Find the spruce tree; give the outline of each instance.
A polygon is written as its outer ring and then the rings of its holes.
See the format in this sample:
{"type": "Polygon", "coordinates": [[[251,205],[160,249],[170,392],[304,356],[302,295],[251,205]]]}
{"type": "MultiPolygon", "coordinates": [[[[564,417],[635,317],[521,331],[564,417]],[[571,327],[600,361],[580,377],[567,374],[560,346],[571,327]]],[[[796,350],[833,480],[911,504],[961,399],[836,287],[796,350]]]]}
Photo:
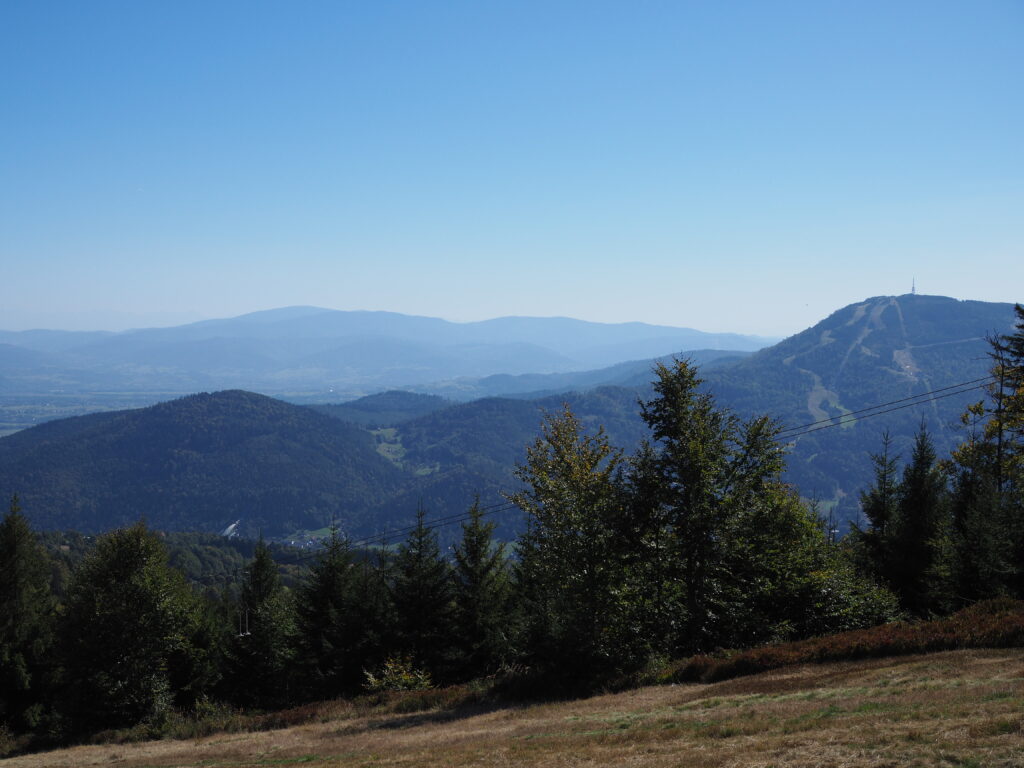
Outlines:
{"type": "MultiPolygon", "coordinates": [[[[321,697],[336,696],[345,690],[353,678],[352,637],[362,629],[356,625],[353,609],[356,571],[348,541],[339,537],[336,529],[332,529],[331,536],[326,547],[312,567],[304,584],[299,588],[296,598],[296,614],[300,664],[305,673],[307,692],[321,697]]],[[[361,674],[358,666],[354,671],[361,674]]]]}
{"type": "Polygon", "coordinates": [[[961,418],[969,431],[968,438],[953,451],[949,472],[951,476],[950,515],[952,588],[955,603],[961,605],[1007,593],[1012,571],[1012,542],[1007,535],[996,471],[996,445],[986,437],[984,402],[970,405],[961,418]]]}
{"type": "Polygon", "coordinates": [[[365,672],[379,669],[396,648],[395,633],[395,614],[388,582],[389,570],[383,558],[375,564],[366,558],[356,565],[351,586],[352,602],[348,605],[350,620],[346,625],[346,665],[342,671],[343,688],[350,691],[359,690],[365,683],[365,672]]]}
{"type": "MultiPolygon", "coordinates": [[[[655,365],[654,398],[641,404],[643,418],[653,434],[653,453],[644,460],[655,477],[644,484],[655,492],[648,501],[656,510],[646,515],[666,539],[667,567],[663,572],[667,582],[663,590],[677,617],[669,637],[663,641],[665,650],[673,652],[696,652],[729,642],[744,611],[742,596],[750,586],[729,564],[743,540],[747,514],[775,496],[784,464],[783,449],[774,439],[779,428],[765,417],[744,421],[716,404],[711,395],[700,391],[701,380],[694,367],[684,360],[674,360],[671,365],[655,365]]],[[[772,514],[770,504],[764,513],[772,514]]],[[[750,578],[757,577],[747,569],[750,578]]]]}
{"type": "Polygon", "coordinates": [[[17,495],[11,499],[9,510],[0,524],[0,724],[5,723],[16,730],[29,730],[39,726],[42,716],[47,662],[53,640],[54,600],[50,586],[50,569],[48,560],[20,510],[17,495]]]}
{"type": "Polygon", "coordinates": [[[242,605],[255,609],[266,602],[277,593],[280,587],[280,580],[277,567],[269,547],[260,533],[254,552],[253,560],[249,564],[246,570],[246,578],[243,582],[241,597],[242,605]]]}
{"type": "Polygon", "coordinates": [[[914,616],[924,617],[939,609],[944,601],[940,584],[936,583],[936,576],[945,566],[940,561],[947,511],[946,482],[936,463],[936,455],[930,438],[923,424],[917,433],[910,462],[905,466],[897,494],[896,514],[891,526],[889,561],[885,568],[891,578],[891,587],[898,597],[903,610],[914,616]]]}
{"type": "Polygon", "coordinates": [[[951,527],[952,577],[958,602],[967,602],[1001,594],[1011,594],[1024,598],[1024,307],[1015,306],[1016,323],[1014,332],[989,339],[992,383],[988,387],[988,401],[971,404],[961,418],[968,431],[967,439],[954,450],[949,466],[952,482],[951,505],[951,527]]]}
{"type": "Polygon", "coordinates": [[[871,456],[874,472],[873,486],[860,494],[861,511],[867,522],[866,528],[854,525],[851,537],[856,559],[861,570],[879,583],[888,586],[892,580],[891,572],[893,527],[897,513],[899,477],[897,457],[891,455],[891,439],[887,431],[882,437],[882,451],[871,456]]]}
{"type": "Polygon", "coordinates": [[[1013,567],[1009,579],[1009,590],[1018,597],[1024,597],[1024,308],[1018,303],[1015,307],[1016,322],[1014,332],[1001,336],[992,343],[993,373],[996,380],[994,396],[996,400],[989,440],[997,440],[997,458],[998,470],[997,489],[1001,495],[1000,503],[1006,536],[1010,542],[1010,556],[1013,567]]]}
{"type": "Polygon", "coordinates": [[[417,667],[425,669],[436,680],[443,678],[450,672],[454,629],[454,612],[451,567],[441,554],[436,533],[426,525],[424,508],[420,506],[417,511],[416,525],[398,550],[392,569],[391,598],[395,613],[397,648],[417,667]]]}
{"type": "Polygon", "coordinates": [[[228,696],[238,704],[260,707],[272,707],[287,704],[291,698],[291,678],[295,633],[293,606],[289,595],[281,588],[276,564],[268,547],[261,536],[256,546],[253,559],[248,565],[238,604],[238,628],[228,647],[229,669],[225,680],[228,696]]]}
{"type": "Polygon", "coordinates": [[[678,604],[678,590],[670,577],[676,566],[671,548],[672,533],[668,519],[659,469],[659,455],[650,442],[645,440],[633,456],[628,458],[623,480],[624,511],[614,532],[619,541],[623,566],[630,576],[625,585],[628,590],[627,603],[632,606],[632,621],[650,641],[654,648],[664,651],[671,647],[679,630],[681,615],[678,604]]]}
{"type": "Polygon", "coordinates": [[[462,524],[462,538],[455,550],[454,597],[456,637],[461,651],[459,663],[461,677],[473,677],[494,671],[507,655],[510,648],[509,584],[504,544],[495,544],[493,539],[494,523],[485,521],[477,498],[470,509],[468,522],[462,524]]]}
{"type": "Polygon", "coordinates": [[[986,426],[986,438],[995,444],[997,459],[997,483],[1000,491],[1005,490],[1009,497],[1017,497],[1024,489],[1020,486],[1024,480],[1024,308],[1018,303],[1015,307],[1016,325],[1013,333],[998,336],[989,340],[993,382],[989,389],[992,418],[986,426]]]}

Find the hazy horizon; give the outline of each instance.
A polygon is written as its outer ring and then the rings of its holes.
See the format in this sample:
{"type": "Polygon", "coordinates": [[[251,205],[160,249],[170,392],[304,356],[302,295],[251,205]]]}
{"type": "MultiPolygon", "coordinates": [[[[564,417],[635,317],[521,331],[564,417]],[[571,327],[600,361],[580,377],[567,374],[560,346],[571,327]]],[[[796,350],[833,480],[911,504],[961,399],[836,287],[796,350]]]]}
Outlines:
{"type": "MultiPolygon", "coordinates": [[[[567,319],[606,324],[618,324],[619,321],[589,320],[585,318],[575,318],[564,315],[503,315],[470,320],[457,320],[429,315],[417,315],[387,309],[373,310],[353,309],[349,310],[311,305],[290,305],[290,306],[258,308],[238,315],[203,316],[186,313],[123,313],[100,310],[75,314],[56,312],[38,316],[54,318],[50,325],[23,323],[23,327],[0,327],[0,331],[17,332],[39,330],[113,332],[118,333],[126,331],[174,327],[207,320],[224,320],[251,314],[297,308],[307,308],[328,311],[380,312],[441,319],[451,323],[463,324],[510,318],[555,319],[567,319]]],[[[781,338],[776,336],[752,332],[723,331],[685,326],[673,326],[657,323],[644,323],[648,325],[676,328],[684,328],[712,333],[732,333],[769,338],[781,338]]],[[[643,323],[629,320],[620,323],[643,323]]]]}

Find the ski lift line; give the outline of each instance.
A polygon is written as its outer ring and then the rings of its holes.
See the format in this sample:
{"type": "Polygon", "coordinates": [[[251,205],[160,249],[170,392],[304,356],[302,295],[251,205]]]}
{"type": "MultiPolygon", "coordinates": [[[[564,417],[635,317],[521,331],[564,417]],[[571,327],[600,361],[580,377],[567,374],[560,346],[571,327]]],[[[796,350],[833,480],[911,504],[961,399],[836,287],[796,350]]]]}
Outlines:
{"type": "MultiPolygon", "coordinates": [[[[900,399],[870,406],[839,416],[824,419],[798,426],[786,428],[780,431],[778,435],[785,435],[786,433],[805,429],[841,419],[912,400],[927,398],[932,399],[932,395],[952,389],[963,387],[969,387],[965,391],[983,386],[994,381],[994,377],[988,376],[977,379],[967,381],[900,399]]],[[[959,391],[951,394],[960,394],[959,391]]]]}
{"type": "MultiPolygon", "coordinates": [[[[827,424],[793,434],[787,435],[782,439],[788,440],[821,430],[842,426],[849,423],[884,414],[920,405],[925,404],[931,400],[916,402],[908,403],[884,410],[875,412],[852,418],[847,414],[836,418],[841,420],[837,423],[827,424]]],[[[936,396],[932,400],[936,400],[965,393],[975,389],[980,389],[983,385],[978,385],[964,389],[936,396]]]]}
{"type": "MultiPolygon", "coordinates": [[[[835,427],[872,417],[923,404],[936,400],[958,395],[978,389],[994,381],[994,377],[986,376],[936,389],[923,393],[871,406],[834,417],[795,427],[791,427],[780,431],[775,437],[793,438],[821,430],[835,427]]],[[[470,513],[459,513],[425,522],[424,527],[429,530],[470,519],[470,513]]],[[[414,525],[352,542],[355,546],[384,541],[391,536],[404,534],[416,529],[414,525]]],[[[481,512],[488,513],[507,511],[518,508],[515,504],[510,502],[500,502],[479,508],[481,512]]]]}
{"type": "MultiPolygon", "coordinates": [[[[459,512],[440,518],[435,518],[429,522],[439,524],[451,519],[453,520],[457,518],[461,519],[466,517],[470,513],[466,512],[459,512]]],[[[397,534],[406,533],[417,528],[419,525],[411,525],[403,528],[397,528],[388,532],[397,534]]],[[[497,503],[478,508],[481,512],[485,512],[496,507],[503,506],[506,502],[499,502],[497,503]]]]}
{"type": "MultiPolygon", "coordinates": [[[[356,541],[350,542],[354,546],[363,546],[374,543],[384,543],[394,535],[399,535],[416,530],[417,526],[412,526],[408,530],[398,529],[356,541]]],[[[430,521],[429,524],[425,523],[423,527],[427,530],[431,530],[448,525],[468,521],[473,516],[469,513],[461,513],[457,516],[451,516],[430,521]]],[[[489,514],[513,510],[517,508],[515,504],[509,503],[496,504],[487,509],[480,508],[480,513],[489,514]]]]}
{"type": "MultiPolygon", "coordinates": [[[[450,523],[468,520],[470,516],[470,512],[460,512],[426,521],[424,527],[431,528],[450,523]]],[[[352,541],[351,544],[357,545],[383,538],[387,538],[393,535],[400,535],[408,533],[418,528],[418,524],[389,530],[365,539],[352,541]]],[[[484,513],[495,512],[497,507],[505,507],[508,503],[503,501],[477,508],[484,513]]]]}
{"type": "Polygon", "coordinates": [[[237,636],[240,638],[250,636],[251,634],[249,623],[249,612],[248,608],[239,611],[239,631],[237,636]],[[244,632],[243,629],[243,612],[244,614],[244,632]]]}
{"type": "MultiPolygon", "coordinates": [[[[785,435],[787,440],[825,429],[837,427],[849,423],[924,404],[930,401],[958,395],[980,388],[991,381],[991,377],[988,377],[946,387],[916,396],[892,401],[816,422],[780,432],[777,437],[795,430],[803,429],[803,431],[785,435]],[[903,404],[879,411],[878,408],[899,403],[903,404]],[[964,388],[949,392],[945,391],[959,387],[964,388]],[[946,393],[937,395],[940,391],[946,393]]],[[[420,525],[413,525],[388,531],[371,537],[350,541],[349,546],[364,546],[377,543],[383,544],[390,538],[408,533],[417,529],[420,525]]],[[[472,513],[464,512],[450,515],[424,522],[423,527],[427,530],[432,530],[471,519],[472,513]]],[[[517,505],[511,502],[500,502],[477,508],[482,514],[490,514],[518,509],[517,505]]],[[[299,563],[319,556],[319,552],[295,558],[295,562],[299,563]]]]}
{"type": "MultiPolygon", "coordinates": [[[[459,515],[440,518],[425,522],[423,527],[429,531],[443,526],[466,521],[472,518],[470,513],[460,513],[459,515]]],[[[393,536],[415,530],[417,526],[412,526],[406,531],[398,529],[359,540],[351,542],[355,547],[374,543],[384,543],[393,536]]],[[[517,508],[513,503],[502,503],[491,505],[487,508],[479,508],[485,514],[491,514],[511,510],[517,508]]]]}

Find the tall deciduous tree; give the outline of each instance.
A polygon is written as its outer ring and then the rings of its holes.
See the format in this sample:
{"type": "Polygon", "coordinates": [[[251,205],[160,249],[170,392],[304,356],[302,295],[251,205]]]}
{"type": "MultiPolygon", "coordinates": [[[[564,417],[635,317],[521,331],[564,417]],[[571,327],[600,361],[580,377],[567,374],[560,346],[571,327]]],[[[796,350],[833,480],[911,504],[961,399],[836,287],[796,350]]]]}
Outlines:
{"type": "Polygon", "coordinates": [[[89,729],[124,726],[165,715],[179,692],[199,693],[191,684],[192,671],[196,669],[196,649],[192,639],[200,629],[198,604],[179,573],[168,567],[166,551],[160,541],[140,523],[103,536],[72,576],[60,630],[67,687],[63,700],[74,727],[89,729]]]}
{"type": "Polygon", "coordinates": [[[527,450],[526,462],[517,469],[517,476],[527,485],[525,490],[509,498],[528,514],[528,529],[520,539],[517,584],[523,617],[521,643],[532,666],[565,681],[588,681],[633,665],[646,654],[644,638],[630,632],[630,608],[625,599],[628,574],[624,568],[620,538],[616,535],[625,506],[619,482],[622,454],[610,445],[603,431],[588,436],[579,421],[566,406],[562,413],[545,418],[541,436],[527,450]]]}
{"type": "Polygon", "coordinates": [[[53,639],[54,601],[50,587],[50,571],[48,560],[20,510],[18,500],[15,495],[0,526],[0,723],[6,723],[18,730],[36,728],[41,720],[46,663],[53,639]]]}

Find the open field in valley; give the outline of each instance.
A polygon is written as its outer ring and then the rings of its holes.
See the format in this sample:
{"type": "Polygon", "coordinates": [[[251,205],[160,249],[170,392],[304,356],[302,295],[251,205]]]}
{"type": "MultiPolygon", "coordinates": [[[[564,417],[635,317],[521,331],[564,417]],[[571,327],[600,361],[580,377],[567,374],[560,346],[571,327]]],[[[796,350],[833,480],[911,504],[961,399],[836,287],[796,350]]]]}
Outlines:
{"type": "Polygon", "coordinates": [[[305,724],[274,731],[220,734],[194,740],[87,746],[12,758],[4,762],[5,768],[37,768],[43,766],[191,766],[206,768],[244,766],[687,766],[692,768],[738,766],[837,766],[1024,766],[1024,649],[945,652],[929,655],[795,667],[719,683],[657,686],[581,700],[514,707],[478,707],[396,714],[392,711],[359,709],[347,702],[328,702],[314,707],[305,724]]]}

